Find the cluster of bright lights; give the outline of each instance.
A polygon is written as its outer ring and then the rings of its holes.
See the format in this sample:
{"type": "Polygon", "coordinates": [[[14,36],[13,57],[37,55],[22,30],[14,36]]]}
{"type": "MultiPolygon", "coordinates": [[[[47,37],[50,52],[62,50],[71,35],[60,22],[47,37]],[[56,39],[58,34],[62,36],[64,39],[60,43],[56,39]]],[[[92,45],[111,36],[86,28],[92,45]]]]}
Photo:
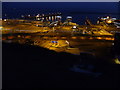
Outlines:
{"type": "Polygon", "coordinates": [[[111,23],[115,21],[116,19],[117,18],[112,18],[109,16],[105,17],[107,18],[101,18],[101,20],[106,21],[106,23],[110,24],[111,23]]]}
{"type": "Polygon", "coordinates": [[[108,20],[107,23],[110,23],[108,24],[112,23],[112,20],[108,20]]]}

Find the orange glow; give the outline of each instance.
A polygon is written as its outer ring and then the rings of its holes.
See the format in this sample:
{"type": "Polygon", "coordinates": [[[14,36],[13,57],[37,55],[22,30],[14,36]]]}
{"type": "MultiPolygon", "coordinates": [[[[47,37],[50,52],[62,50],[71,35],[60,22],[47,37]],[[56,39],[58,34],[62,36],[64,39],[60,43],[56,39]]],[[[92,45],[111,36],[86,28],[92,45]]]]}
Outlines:
{"type": "Polygon", "coordinates": [[[114,40],[114,38],[110,38],[108,37],[104,40],[114,40]]]}
{"type": "Polygon", "coordinates": [[[66,39],[66,37],[61,37],[61,39],[66,39]]]}
{"type": "Polygon", "coordinates": [[[2,38],[2,40],[6,40],[6,38],[2,38]]]}
{"type": "Polygon", "coordinates": [[[25,36],[26,39],[31,38],[31,36],[25,36]]]}
{"type": "Polygon", "coordinates": [[[110,20],[108,20],[107,23],[112,23],[112,21],[110,20]]]}
{"type": "Polygon", "coordinates": [[[72,39],[77,39],[77,37],[72,37],[72,39]]]}
{"type": "Polygon", "coordinates": [[[13,39],[15,37],[11,36],[8,36],[8,39],[13,39]]]}
{"type": "Polygon", "coordinates": [[[19,34],[18,37],[21,37],[19,34]]]}
{"type": "Polygon", "coordinates": [[[95,37],[98,39],[102,39],[102,37],[95,37]]]}
{"type": "Polygon", "coordinates": [[[88,38],[91,39],[93,39],[93,37],[88,38]]]}
{"type": "Polygon", "coordinates": [[[80,39],[85,39],[85,37],[80,37],[80,39]]]}
{"type": "Polygon", "coordinates": [[[114,40],[114,38],[111,39],[114,40]]]}
{"type": "Polygon", "coordinates": [[[43,37],[43,39],[48,39],[50,37],[43,37]]]}
{"type": "Polygon", "coordinates": [[[58,37],[53,37],[53,39],[58,39],[58,37]]]}

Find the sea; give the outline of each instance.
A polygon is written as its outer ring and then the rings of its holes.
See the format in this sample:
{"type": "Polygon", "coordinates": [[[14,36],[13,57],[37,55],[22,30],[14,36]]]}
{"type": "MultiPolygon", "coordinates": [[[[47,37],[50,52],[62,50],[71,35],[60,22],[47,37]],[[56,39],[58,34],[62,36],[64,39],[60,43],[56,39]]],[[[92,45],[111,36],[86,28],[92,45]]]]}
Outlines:
{"type": "Polygon", "coordinates": [[[17,19],[21,18],[21,15],[29,15],[33,16],[31,15],[44,14],[55,13],[59,12],[62,13],[62,21],[64,21],[65,20],[67,16],[72,16],[73,20],[73,22],[79,24],[84,25],[85,23],[86,16],[94,25],[97,21],[98,17],[103,17],[108,15],[112,17],[114,17],[118,19],[120,19],[120,2],[3,2],[2,5],[2,18],[15,19],[17,19]]]}

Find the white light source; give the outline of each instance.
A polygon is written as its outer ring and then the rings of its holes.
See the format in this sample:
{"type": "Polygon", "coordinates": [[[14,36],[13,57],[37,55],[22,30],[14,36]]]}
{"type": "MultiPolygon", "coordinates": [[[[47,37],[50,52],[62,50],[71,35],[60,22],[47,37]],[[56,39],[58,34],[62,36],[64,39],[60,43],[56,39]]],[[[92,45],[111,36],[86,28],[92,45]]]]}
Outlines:
{"type": "Polygon", "coordinates": [[[72,17],[71,16],[67,16],[67,19],[72,19],[72,17]]]}
{"type": "Polygon", "coordinates": [[[78,27],[74,26],[72,27],[75,29],[78,27]]]}
{"type": "Polygon", "coordinates": [[[35,17],[40,17],[40,14],[39,14],[35,17]]]}
{"type": "Polygon", "coordinates": [[[105,20],[108,18],[103,18],[105,20]]]}
{"type": "Polygon", "coordinates": [[[4,21],[7,21],[7,19],[4,19],[4,21]]]}
{"type": "Polygon", "coordinates": [[[107,20],[108,19],[111,17],[107,16],[107,20]]]}
{"type": "Polygon", "coordinates": [[[71,16],[67,16],[67,19],[72,19],[72,17],[71,16]]]}
{"type": "Polygon", "coordinates": [[[49,20],[51,20],[51,17],[49,15],[49,20]]]}
{"type": "Polygon", "coordinates": [[[116,18],[112,18],[114,20],[118,20],[116,18]]]}
{"type": "Polygon", "coordinates": [[[37,20],[40,20],[40,18],[37,18],[37,20]]]}
{"type": "Polygon", "coordinates": [[[57,16],[55,17],[61,19],[63,17],[59,16],[57,16]]]}
{"type": "Polygon", "coordinates": [[[57,26],[56,22],[54,25],[55,26],[57,26]]]}

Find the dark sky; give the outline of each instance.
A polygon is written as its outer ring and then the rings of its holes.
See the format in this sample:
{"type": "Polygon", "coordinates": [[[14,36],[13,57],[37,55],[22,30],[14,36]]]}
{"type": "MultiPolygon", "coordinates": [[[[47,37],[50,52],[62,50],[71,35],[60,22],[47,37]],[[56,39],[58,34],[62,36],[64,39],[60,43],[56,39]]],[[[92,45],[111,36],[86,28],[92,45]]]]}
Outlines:
{"type": "Polygon", "coordinates": [[[6,14],[10,17],[18,17],[22,15],[29,14],[34,15],[32,14],[45,13],[43,14],[48,13],[53,13],[60,12],[65,15],[70,15],[74,16],[75,19],[76,17],[76,20],[79,20],[79,17],[84,18],[87,16],[92,17],[92,18],[95,22],[94,18],[96,18],[101,15],[102,16],[107,15],[109,15],[105,13],[112,13],[112,16],[116,17],[120,17],[117,15],[119,14],[118,11],[119,11],[118,7],[118,3],[116,2],[93,2],[95,3],[91,2],[15,2],[17,3],[9,2],[3,2],[2,7],[3,5],[3,14],[6,14]],[[75,16],[76,14],[78,16],[75,16]],[[96,14],[98,15],[95,15],[96,14]]]}
{"type": "Polygon", "coordinates": [[[80,10],[80,11],[84,9],[84,11],[100,11],[100,12],[104,11],[107,12],[105,11],[109,12],[113,11],[111,12],[116,12],[118,11],[118,7],[117,3],[107,3],[109,2],[105,3],[99,3],[101,2],[97,3],[87,3],[89,2],[85,3],[79,2],[80,3],[76,2],[72,3],[74,2],[69,3],[71,2],[65,2],[67,3],[63,2],[64,3],[60,2],[62,3],[58,2],[59,3],[55,2],[57,3],[48,2],[44,3],[40,2],[39,3],[37,2],[33,2],[29,3],[31,2],[21,3],[23,2],[16,3],[12,3],[8,2],[10,3],[3,3],[3,9],[6,8],[31,8],[46,9],[61,9],[59,10],[63,9],[65,10],[72,9],[76,11],[77,9],[77,11],[80,10]]]}

